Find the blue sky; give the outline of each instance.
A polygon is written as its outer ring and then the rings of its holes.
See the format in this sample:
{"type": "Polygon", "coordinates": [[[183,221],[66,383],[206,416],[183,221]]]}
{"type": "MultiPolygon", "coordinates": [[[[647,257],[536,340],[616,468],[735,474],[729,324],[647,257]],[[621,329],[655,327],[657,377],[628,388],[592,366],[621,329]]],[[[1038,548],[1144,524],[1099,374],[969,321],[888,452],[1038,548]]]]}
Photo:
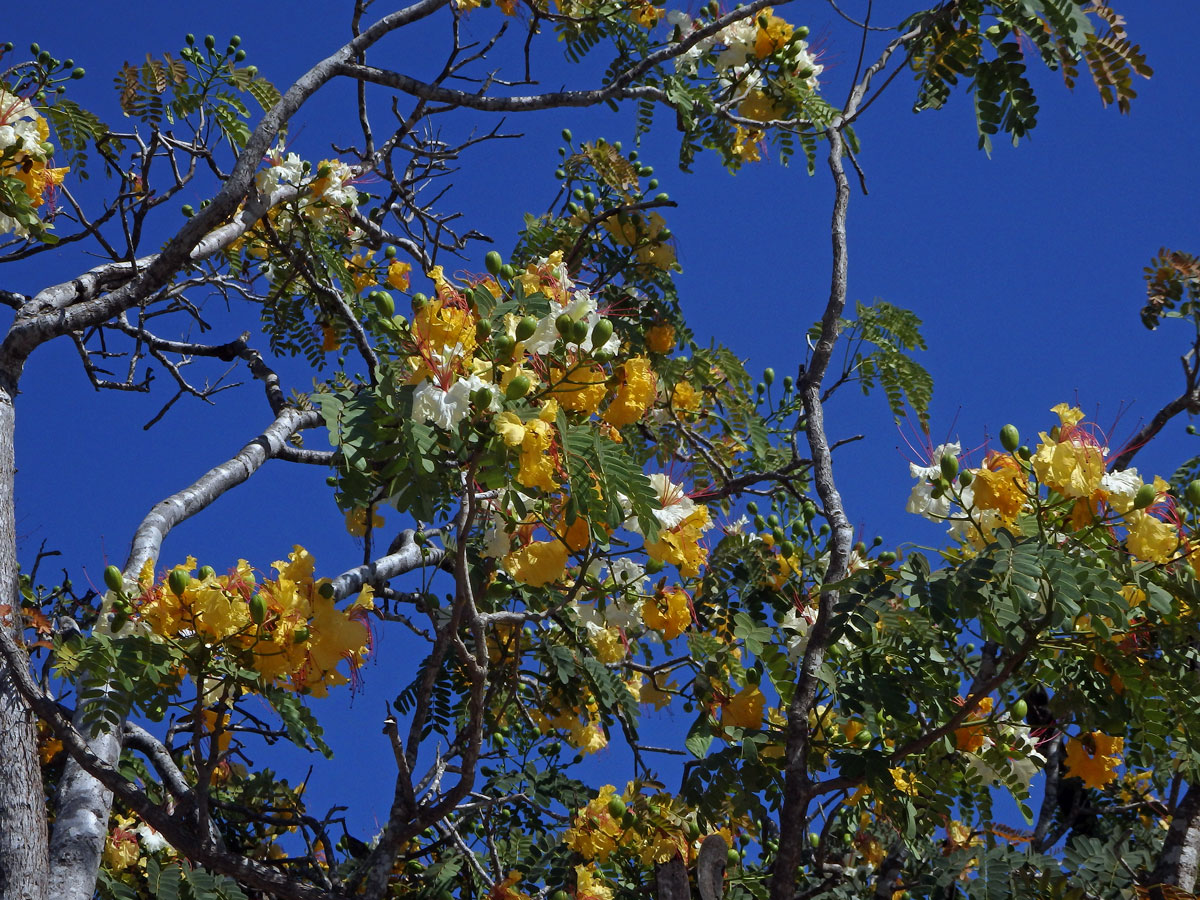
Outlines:
{"type": "MultiPolygon", "coordinates": [[[[858,125],[869,196],[854,191],[849,214],[851,300],[883,299],[919,313],[930,348],[920,359],[935,377],[932,436],[977,447],[1011,420],[1029,437],[1051,425],[1050,405],[1076,400],[1118,445],[1182,387],[1178,359],[1188,335],[1168,324],[1152,335],[1137,320],[1144,296],[1142,269],[1161,246],[1200,252],[1200,181],[1194,169],[1200,122],[1195,114],[1194,4],[1161,1],[1118,4],[1156,71],[1126,117],[1103,107],[1088,81],[1069,94],[1054,74],[1039,75],[1040,127],[1015,150],[1000,140],[990,158],[977,149],[970,101],[960,94],[942,112],[911,113],[915,87],[904,73],[858,125]]],[[[220,395],[212,408],[184,399],[149,433],[141,428],[170,397],[163,373],[150,396],[92,393],[70,344],[42,348],[27,365],[18,406],[18,528],[27,561],[44,540],[78,581],[84,568],[96,584],[106,562],[123,562],[134,527],[152,505],[240,447],[271,419],[256,384],[220,395]]],[[[713,157],[701,157],[690,176],[675,169],[677,140],[665,115],[641,151],[679,207],[666,217],[678,240],[683,306],[699,341],[714,337],[748,360],[752,372],[770,364],[782,376],[802,361],[804,331],[820,314],[828,290],[830,182],[820,163],[815,177],[765,161],[729,177],[713,157]]],[[[185,32],[241,35],[250,61],[281,88],[348,37],[348,4],[211,2],[199,7],[157,3],[59,2],[52,9],[25,5],[9,10],[0,40],[33,41],[88,68],[88,78],[71,86],[75,98],[121,128],[111,77],[122,62],[180,48],[185,32]]],[[[223,570],[243,555],[263,570],[299,542],[315,552],[320,573],[332,574],[358,562],[361,552],[345,534],[321,472],[276,463],[171,535],[163,551],[164,565],[193,554],[223,570]]],[[[511,248],[523,213],[543,211],[555,195],[558,132],[631,141],[632,118],[605,109],[538,114],[506,124],[529,135],[524,141],[497,142],[466,158],[453,195],[470,226],[492,235],[502,252],[511,248]]],[[[862,399],[851,386],[826,411],[832,438],[866,435],[834,458],[850,518],[868,536],[883,534],[886,544],[941,544],[940,530],[904,514],[910,454],[881,397],[862,399]]],[[[390,750],[375,734],[381,705],[399,690],[400,635],[383,634],[352,714],[368,727],[333,739],[355,764],[338,767],[339,792],[364,799],[363,825],[384,814],[390,750]]],[[[296,118],[291,137],[303,156],[318,157],[353,134],[353,96],[347,85],[333,85],[296,118]]],[[[844,27],[824,3],[787,6],[785,16],[808,24],[826,52],[823,80],[831,97],[843,97],[856,58],[844,27]]],[[[67,279],[90,263],[75,253],[7,268],[3,287],[32,293],[42,284],[67,279]]],[[[1137,461],[1142,471],[1166,474],[1200,448],[1175,423],[1137,461]]],[[[400,69],[417,75],[431,66],[443,32],[432,26],[386,45],[400,69]]],[[[548,89],[577,76],[546,39],[540,68],[548,89]]],[[[496,119],[480,115],[447,128],[490,127],[496,119]]],[[[466,27],[486,36],[482,9],[466,27]]],[[[462,266],[482,270],[483,245],[462,266]]]]}

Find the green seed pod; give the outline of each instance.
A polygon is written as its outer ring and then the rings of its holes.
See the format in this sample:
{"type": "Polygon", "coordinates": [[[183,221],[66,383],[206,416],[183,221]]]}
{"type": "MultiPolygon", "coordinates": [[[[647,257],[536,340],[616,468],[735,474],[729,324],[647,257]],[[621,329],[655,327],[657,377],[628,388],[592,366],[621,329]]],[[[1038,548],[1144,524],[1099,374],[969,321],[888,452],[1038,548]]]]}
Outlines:
{"type": "Polygon", "coordinates": [[[647,188],[650,192],[658,189],[659,183],[658,179],[652,179],[647,183],[647,188]]]}
{"type": "Polygon", "coordinates": [[[182,597],[182,596],[190,584],[190,577],[183,569],[177,568],[171,571],[168,578],[168,585],[171,592],[177,597],[182,597]]]}
{"type": "Polygon", "coordinates": [[[940,468],[942,475],[948,482],[953,480],[958,475],[959,469],[959,463],[957,458],[951,454],[948,453],[943,455],[940,461],[940,468]]]}
{"type": "Polygon", "coordinates": [[[114,632],[120,631],[128,621],[129,617],[128,612],[121,610],[116,610],[112,615],[110,622],[110,629],[114,632]]]}
{"type": "Polygon", "coordinates": [[[563,313],[556,318],[555,322],[555,326],[558,333],[564,340],[569,340],[571,331],[575,323],[569,314],[563,313]]]}
{"type": "Polygon", "coordinates": [[[310,636],[310,629],[306,626],[299,626],[293,633],[293,644],[301,644],[307,641],[310,636]]]}
{"type": "Polygon", "coordinates": [[[574,138],[570,129],[564,128],[561,133],[562,138],[566,143],[570,144],[574,138]]]}
{"type": "Polygon", "coordinates": [[[769,367],[764,369],[762,377],[763,382],[769,386],[772,385],[775,379],[775,370],[769,367]]]}
{"type": "Polygon", "coordinates": [[[727,865],[731,867],[736,866],[740,863],[741,857],[738,851],[734,848],[730,848],[727,853],[727,865]]]}
{"type": "Polygon", "coordinates": [[[1134,509],[1145,509],[1154,503],[1157,497],[1157,492],[1153,484],[1143,484],[1138,490],[1135,495],[1134,502],[1134,509]]]}
{"type": "Polygon", "coordinates": [[[794,386],[794,378],[790,375],[784,377],[782,384],[785,391],[789,393],[793,390],[794,386]]]}
{"type": "Polygon", "coordinates": [[[327,581],[318,586],[318,595],[327,600],[333,600],[335,592],[333,584],[327,581]]]}
{"type": "Polygon", "coordinates": [[[211,51],[214,50],[216,43],[215,37],[210,34],[205,36],[204,43],[207,49],[211,51]]]}
{"type": "Polygon", "coordinates": [[[771,533],[773,538],[777,545],[781,544],[786,540],[786,536],[782,528],[777,526],[773,528],[771,533]]]}
{"type": "Polygon", "coordinates": [[[485,255],[485,266],[488,272],[494,276],[499,276],[505,262],[498,251],[492,250],[485,255]]]}
{"type": "Polygon", "coordinates": [[[758,685],[761,681],[761,670],[756,666],[752,666],[745,671],[746,684],[751,685],[758,685]]]}
{"type": "Polygon", "coordinates": [[[1190,424],[1186,427],[1185,432],[1189,435],[1194,435],[1197,433],[1197,429],[1194,424],[1190,424]]]}
{"type": "Polygon", "coordinates": [[[657,194],[654,198],[654,200],[660,202],[665,202],[669,201],[669,193],[664,192],[657,194]]]}
{"type": "Polygon", "coordinates": [[[1004,449],[1011,453],[1017,449],[1020,443],[1020,435],[1018,430],[1013,424],[1006,424],[1001,430],[999,435],[1001,444],[1004,449]]]}
{"type": "Polygon", "coordinates": [[[581,344],[587,339],[588,333],[588,326],[585,321],[581,320],[573,323],[571,330],[571,341],[576,344],[581,344]]]}
{"type": "Polygon", "coordinates": [[[775,528],[779,526],[780,522],[779,518],[776,514],[772,514],[767,516],[766,522],[770,527],[775,528]]]}
{"type": "Polygon", "coordinates": [[[216,573],[214,569],[210,566],[206,565],[200,568],[198,572],[198,578],[202,580],[215,577],[216,573]]]}
{"type": "Polygon", "coordinates": [[[804,25],[795,27],[793,34],[794,38],[803,39],[809,35],[810,31],[809,27],[804,25]]]}
{"type": "Polygon", "coordinates": [[[501,277],[510,281],[516,276],[516,268],[509,264],[504,264],[501,269],[501,277]]]}
{"type": "Polygon", "coordinates": [[[267,613],[267,605],[266,598],[260,593],[256,593],[251,596],[249,603],[249,610],[251,619],[255,625],[262,625],[265,621],[267,613]]]}
{"type": "Polygon", "coordinates": [[[481,343],[487,340],[492,331],[492,324],[490,320],[482,319],[476,323],[475,333],[476,332],[477,341],[481,343]]]}
{"type": "Polygon", "coordinates": [[[515,336],[517,341],[524,341],[531,337],[536,331],[538,324],[538,319],[531,315],[528,315],[519,320],[515,327],[515,336]]]}
{"type": "Polygon", "coordinates": [[[428,304],[429,300],[428,296],[421,292],[418,292],[412,295],[411,303],[414,313],[417,312],[428,304]]]}
{"type": "Polygon", "coordinates": [[[395,312],[395,303],[394,299],[388,292],[382,291],[375,291],[370,295],[380,315],[386,318],[390,318],[394,316],[395,312]]]}
{"type": "Polygon", "coordinates": [[[241,37],[235,34],[230,38],[229,42],[229,46],[235,48],[239,47],[242,41],[241,37]]]}
{"type": "Polygon", "coordinates": [[[645,568],[646,572],[652,575],[661,572],[664,567],[664,565],[662,561],[651,558],[647,560],[645,568]]]}
{"type": "Polygon", "coordinates": [[[511,354],[515,347],[515,342],[513,338],[506,334],[502,333],[496,336],[492,342],[494,350],[497,356],[506,358],[511,354]]]}
{"type": "Polygon", "coordinates": [[[973,473],[969,470],[962,470],[959,474],[959,482],[962,487],[967,487],[972,483],[975,477],[973,473]]]}
{"type": "Polygon", "coordinates": [[[195,211],[194,207],[189,204],[185,204],[181,209],[182,214],[189,219],[195,215],[195,211]]]}
{"type": "Polygon", "coordinates": [[[877,558],[880,563],[889,565],[897,561],[897,556],[894,552],[888,551],[880,553],[877,558]]]}
{"type": "Polygon", "coordinates": [[[1017,448],[1016,455],[1026,462],[1028,462],[1032,455],[1032,452],[1027,445],[1022,445],[1017,448]]]}
{"type": "Polygon", "coordinates": [[[610,799],[608,806],[608,812],[613,819],[620,820],[624,815],[627,809],[627,804],[619,797],[615,796],[610,799]]]}
{"type": "Polygon", "coordinates": [[[78,80],[84,78],[86,74],[86,70],[82,67],[78,67],[73,69],[70,75],[71,79],[78,80]]]}
{"type": "Polygon", "coordinates": [[[531,381],[527,375],[516,375],[509,383],[505,390],[505,395],[508,400],[517,400],[525,396],[528,392],[531,386],[531,381]]]}
{"type": "Polygon", "coordinates": [[[815,850],[819,848],[821,841],[820,835],[816,832],[808,832],[808,839],[810,847],[815,850]]]}
{"type": "Polygon", "coordinates": [[[1200,505],[1200,480],[1192,480],[1187,486],[1185,490],[1185,496],[1188,502],[1194,505],[1200,505]]]}
{"type": "Polygon", "coordinates": [[[871,744],[873,740],[873,737],[871,733],[865,729],[856,732],[853,743],[860,748],[865,748],[871,744]]]}
{"type": "Polygon", "coordinates": [[[105,568],[103,575],[104,581],[109,590],[116,592],[121,592],[124,588],[123,576],[120,569],[114,565],[110,565],[105,568]]]}
{"type": "Polygon", "coordinates": [[[759,511],[758,505],[756,501],[749,501],[746,505],[747,512],[753,515],[758,515],[759,511]]]}
{"type": "Polygon", "coordinates": [[[591,335],[593,348],[598,349],[607,343],[613,332],[613,323],[608,319],[602,317],[593,328],[591,335]]]}
{"type": "Polygon", "coordinates": [[[789,540],[784,540],[780,545],[781,554],[785,557],[790,557],[795,554],[796,550],[795,544],[789,540]]]}
{"type": "Polygon", "coordinates": [[[241,62],[245,60],[247,53],[243,50],[237,49],[233,57],[235,62],[241,62]]]}
{"type": "Polygon", "coordinates": [[[1014,720],[1023,722],[1028,710],[1028,705],[1025,700],[1019,699],[1012,704],[1010,708],[1010,717],[1014,720]]]}

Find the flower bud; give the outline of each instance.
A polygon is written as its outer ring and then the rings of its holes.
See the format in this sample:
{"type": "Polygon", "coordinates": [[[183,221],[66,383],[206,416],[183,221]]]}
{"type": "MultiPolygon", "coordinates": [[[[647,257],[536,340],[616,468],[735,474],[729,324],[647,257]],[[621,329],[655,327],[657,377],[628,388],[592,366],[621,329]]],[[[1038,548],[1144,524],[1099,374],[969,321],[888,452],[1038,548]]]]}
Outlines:
{"type": "Polygon", "coordinates": [[[975,476],[970,470],[962,470],[959,474],[959,483],[964,488],[970,485],[973,481],[975,476]]]}
{"type": "Polygon", "coordinates": [[[588,327],[585,321],[581,320],[573,323],[571,330],[571,341],[577,344],[581,344],[587,339],[588,333],[588,327]]]}
{"type": "Polygon", "coordinates": [[[763,382],[768,386],[772,385],[775,379],[775,370],[769,367],[764,369],[762,377],[763,382]]]}
{"type": "Polygon", "coordinates": [[[485,256],[485,266],[488,272],[494,276],[499,276],[503,266],[503,260],[499,252],[494,250],[488,252],[485,256]]]}
{"type": "Polygon", "coordinates": [[[1001,430],[999,435],[1001,444],[1004,449],[1011,453],[1017,449],[1020,443],[1020,435],[1018,430],[1013,424],[1006,424],[1001,430]]]}
{"type": "Polygon", "coordinates": [[[198,571],[198,579],[203,580],[215,577],[216,573],[212,566],[204,565],[198,571]]]}
{"type": "Polygon", "coordinates": [[[948,482],[953,480],[958,475],[959,469],[959,463],[956,457],[948,453],[943,455],[940,461],[940,468],[942,475],[948,482]]]}
{"type": "Polygon", "coordinates": [[[525,396],[528,392],[531,386],[531,381],[528,376],[522,374],[515,377],[511,380],[505,390],[505,395],[508,400],[517,400],[525,396]]]}
{"type": "Polygon", "coordinates": [[[1187,486],[1185,490],[1185,497],[1189,503],[1200,506],[1200,480],[1192,480],[1187,486]]]}
{"type": "Polygon", "coordinates": [[[558,316],[555,321],[555,326],[558,333],[564,340],[568,340],[575,322],[568,313],[563,313],[558,316]]]}
{"type": "Polygon", "coordinates": [[[592,329],[592,344],[593,348],[598,349],[607,343],[613,332],[613,324],[610,319],[601,318],[592,329]]]}
{"type": "Polygon", "coordinates": [[[565,142],[569,144],[572,142],[573,138],[572,132],[568,129],[564,128],[561,133],[562,138],[565,142]]]}
{"type": "Polygon", "coordinates": [[[251,596],[249,603],[249,611],[252,622],[256,625],[262,625],[266,619],[267,611],[267,605],[265,597],[260,593],[256,593],[251,596]]]}
{"type": "Polygon", "coordinates": [[[172,593],[181,598],[190,583],[190,578],[186,572],[182,569],[176,568],[171,571],[168,580],[168,585],[172,593]]]}
{"type": "Polygon", "coordinates": [[[116,565],[110,565],[105,568],[103,575],[105,584],[111,591],[118,592],[123,591],[124,587],[124,582],[121,570],[116,565]]]}
{"type": "Polygon", "coordinates": [[[1154,503],[1157,497],[1157,492],[1153,484],[1143,484],[1138,490],[1135,495],[1134,502],[1134,509],[1145,509],[1154,503]]]}

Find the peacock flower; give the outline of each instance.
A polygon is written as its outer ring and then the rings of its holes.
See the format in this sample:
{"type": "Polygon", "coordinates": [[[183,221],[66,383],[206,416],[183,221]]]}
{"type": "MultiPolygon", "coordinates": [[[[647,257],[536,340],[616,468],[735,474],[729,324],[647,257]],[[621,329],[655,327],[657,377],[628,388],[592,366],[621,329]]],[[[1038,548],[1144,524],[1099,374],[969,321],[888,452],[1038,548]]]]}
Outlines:
{"type": "Polygon", "coordinates": [[[782,49],[788,44],[792,37],[793,31],[793,26],[780,17],[774,15],[772,7],[766,7],[758,14],[755,20],[757,27],[754,45],[755,56],[759,59],[764,59],[782,49]]]}
{"type": "Polygon", "coordinates": [[[1070,775],[1082,779],[1087,788],[1102,789],[1116,778],[1116,768],[1121,765],[1124,740],[1120,737],[1111,737],[1099,732],[1093,732],[1068,739],[1065,760],[1066,767],[1070,775]]]}
{"type": "Polygon", "coordinates": [[[645,601],[642,606],[642,619],[647,628],[660,632],[665,640],[672,640],[680,635],[692,622],[690,598],[680,587],[662,591],[645,601]]]}
{"type": "Polygon", "coordinates": [[[976,510],[995,511],[1006,523],[1014,522],[1027,501],[1028,479],[1025,472],[1009,454],[989,453],[984,466],[974,471],[975,478],[971,485],[973,505],[976,510]]]}
{"type": "Polygon", "coordinates": [[[932,482],[941,477],[940,460],[947,455],[957,458],[962,451],[959,443],[948,443],[936,446],[931,455],[932,464],[927,466],[910,463],[910,475],[918,481],[911,491],[906,507],[906,511],[934,521],[944,521],[949,515],[951,498],[944,494],[936,499],[932,495],[934,487],[932,482]]]}
{"type": "Polygon", "coordinates": [[[723,726],[747,729],[758,729],[762,726],[765,698],[757,685],[747,685],[741,689],[726,702],[721,704],[721,722],[723,726]]]}
{"type": "Polygon", "coordinates": [[[569,554],[568,548],[561,540],[556,540],[541,542],[535,541],[508,554],[502,561],[505,570],[517,581],[535,589],[563,579],[569,554]]]}
{"type": "Polygon", "coordinates": [[[399,291],[408,291],[410,284],[411,263],[395,260],[389,264],[386,274],[387,282],[391,287],[399,291]]]}
{"type": "Polygon", "coordinates": [[[670,352],[675,348],[676,338],[674,326],[669,323],[658,323],[650,327],[644,334],[646,346],[652,353],[665,354],[670,352]]]}
{"type": "Polygon", "coordinates": [[[639,356],[631,358],[622,366],[620,383],[615,396],[611,402],[603,417],[604,421],[617,428],[632,424],[640,420],[657,396],[657,383],[648,358],[639,356]]]}
{"type": "Polygon", "coordinates": [[[1039,480],[1048,487],[1065,497],[1090,498],[1100,489],[1105,467],[1104,460],[1106,450],[1090,429],[1081,425],[1083,413],[1075,407],[1059,404],[1052,409],[1060,417],[1060,429],[1057,441],[1041,433],[1041,442],[1031,460],[1032,467],[1039,480]]]}
{"type": "Polygon", "coordinates": [[[1124,519],[1127,531],[1125,547],[1138,559],[1159,564],[1170,562],[1179,546],[1179,538],[1177,530],[1173,524],[1161,520],[1145,511],[1135,510],[1128,513],[1124,519]]]}
{"type": "Polygon", "coordinates": [[[564,371],[560,370],[557,375],[555,384],[550,388],[551,395],[564,409],[589,415],[596,413],[607,392],[607,375],[600,366],[579,364],[564,371]]]}
{"type": "Polygon", "coordinates": [[[520,447],[517,481],[527,488],[541,488],[548,491],[554,491],[559,488],[552,449],[554,431],[552,425],[539,418],[525,423],[524,433],[520,447]]]}
{"type": "Polygon", "coordinates": [[[696,504],[694,508],[679,525],[669,530],[661,530],[657,541],[648,541],[645,546],[646,551],[654,561],[676,565],[683,577],[696,577],[707,559],[709,551],[700,544],[704,533],[712,527],[707,507],[696,504]]]}

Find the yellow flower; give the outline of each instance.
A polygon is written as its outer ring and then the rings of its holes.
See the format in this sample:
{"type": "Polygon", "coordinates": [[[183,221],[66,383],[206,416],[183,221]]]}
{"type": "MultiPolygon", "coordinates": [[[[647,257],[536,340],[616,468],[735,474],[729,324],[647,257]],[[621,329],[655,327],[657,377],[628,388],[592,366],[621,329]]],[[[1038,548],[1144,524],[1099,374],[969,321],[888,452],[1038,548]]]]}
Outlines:
{"type": "Polygon", "coordinates": [[[645,334],[645,342],[648,349],[653,352],[663,354],[671,352],[675,346],[675,328],[669,323],[660,323],[650,327],[645,334]]]}
{"type": "Polygon", "coordinates": [[[347,263],[347,272],[351,279],[357,292],[361,292],[367,287],[377,284],[376,273],[370,261],[375,251],[366,251],[365,255],[360,253],[354,255],[347,263]]]}
{"type": "Polygon", "coordinates": [[[1069,738],[1067,746],[1065,764],[1070,775],[1081,778],[1086,786],[1090,788],[1101,789],[1117,777],[1114,769],[1122,763],[1123,737],[1111,737],[1099,732],[1092,732],[1077,738],[1069,738]]]}
{"type": "MultiPolygon", "coordinates": [[[[515,870],[509,872],[506,878],[494,885],[488,895],[488,900],[529,900],[529,895],[517,889],[516,885],[523,877],[521,873],[515,870]]],[[[457,0],[461,8],[463,0],[457,0]]]]}
{"type": "Polygon", "coordinates": [[[407,291],[410,284],[410,280],[411,264],[397,260],[390,263],[387,270],[387,281],[390,286],[399,291],[407,291]]]}
{"type": "Polygon", "coordinates": [[[353,669],[359,668],[369,649],[371,631],[361,619],[361,612],[374,607],[370,587],[364,589],[359,598],[348,611],[338,610],[330,599],[317,596],[313,604],[312,639],[309,651],[309,664],[303,672],[303,687],[308,688],[317,697],[326,696],[328,687],[347,683],[349,679],[337,669],[338,663],[345,658],[353,669]]]}
{"type": "Polygon", "coordinates": [[[515,412],[505,411],[496,415],[492,421],[493,430],[501,437],[506,445],[510,447],[520,447],[525,439],[526,429],[520,418],[515,412]]]}
{"type": "Polygon", "coordinates": [[[470,358],[476,346],[475,319],[470,311],[454,303],[439,298],[431,301],[414,314],[411,327],[424,361],[428,364],[427,354],[440,357],[458,347],[457,355],[463,358],[470,358]]]}
{"type": "Polygon", "coordinates": [[[119,826],[114,828],[108,835],[102,857],[104,863],[112,872],[121,872],[136,864],[139,856],[139,846],[137,838],[133,832],[119,826]]]}
{"type": "Polygon", "coordinates": [[[1103,451],[1088,429],[1079,427],[1083,417],[1082,411],[1061,402],[1051,409],[1060,418],[1060,431],[1058,440],[1053,440],[1044,433],[1040,434],[1042,441],[1031,461],[1034,472],[1041,482],[1065,497],[1091,498],[1099,489],[1104,473],[1103,451]]]}
{"type": "Polygon", "coordinates": [[[642,606],[642,620],[647,627],[661,632],[665,640],[672,640],[688,628],[691,622],[691,614],[687,592],[679,588],[672,588],[647,599],[642,606]]]}
{"type": "Polygon", "coordinates": [[[646,2],[635,6],[631,9],[630,14],[631,20],[640,26],[649,29],[656,25],[664,14],[664,11],[655,7],[650,3],[646,2]]]}
{"type": "Polygon", "coordinates": [[[1165,563],[1172,559],[1179,544],[1178,534],[1174,526],[1155,517],[1142,510],[1134,510],[1125,515],[1125,524],[1127,529],[1126,548],[1137,558],[1148,562],[1165,563]]]}
{"type": "Polygon", "coordinates": [[[596,654],[596,658],[605,665],[619,662],[625,658],[626,648],[619,629],[610,627],[600,631],[591,637],[591,642],[596,654]]]}
{"type": "MultiPolygon", "coordinates": [[[[356,508],[346,511],[345,516],[345,523],[347,531],[354,537],[364,537],[368,531],[367,522],[368,508],[356,508]]],[[[384,520],[373,507],[370,512],[370,523],[372,530],[384,526],[384,520]]]]}
{"type": "Polygon", "coordinates": [[[613,900],[613,890],[606,886],[596,872],[594,865],[576,865],[576,885],[575,896],[576,900],[613,900]]]}
{"type": "MultiPolygon", "coordinates": [[[[985,722],[965,725],[955,730],[955,741],[957,749],[964,752],[977,753],[984,748],[987,726],[985,722]]],[[[993,706],[993,697],[983,697],[970,713],[969,719],[984,719],[991,714],[993,706]]]]}
{"type": "Polygon", "coordinates": [[[1027,499],[1026,493],[1028,482],[1026,474],[1011,456],[1006,454],[990,453],[983,467],[974,471],[975,479],[972,486],[974,491],[974,504],[977,509],[995,510],[1002,518],[1011,523],[1021,511],[1027,499]]]}
{"type": "Polygon", "coordinates": [[[756,89],[751,91],[740,103],[738,111],[742,117],[762,122],[766,122],[783,117],[785,109],[761,91],[756,89]]]}
{"type": "Polygon", "coordinates": [[[531,587],[540,587],[563,578],[568,558],[568,547],[558,539],[546,542],[533,542],[511,553],[503,559],[504,568],[514,579],[531,587]]]}
{"type": "Polygon", "coordinates": [[[680,381],[674,388],[671,399],[671,406],[677,412],[695,412],[700,408],[701,394],[695,390],[688,381],[680,381]]]}
{"type": "Polygon", "coordinates": [[[733,155],[745,162],[756,162],[761,161],[759,142],[763,136],[762,132],[756,129],[748,131],[738,124],[735,128],[734,142],[731,151],[733,155]]]}
{"type": "Polygon", "coordinates": [[[617,840],[622,834],[623,830],[619,822],[615,820],[609,811],[609,803],[617,796],[614,785],[605,785],[600,790],[599,794],[575,815],[572,826],[564,835],[564,844],[588,860],[605,861],[617,846],[617,840]]]}
{"type": "Polygon", "coordinates": [[[903,768],[896,767],[889,769],[894,785],[899,792],[912,796],[916,793],[918,779],[914,776],[910,778],[903,768]]]}
{"type": "Polygon", "coordinates": [[[648,358],[639,356],[630,359],[622,366],[622,377],[616,395],[603,416],[604,421],[618,428],[637,422],[654,402],[657,392],[657,383],[648,358]]]}
{"type": "Polygon", "coordinates": [[[758,27],[755,42],[755,52],[758,59],[763,59],[783,48],[790,41],[793,31],[793,26],[781,18],[774,15],[772,8],[766,7],[759,13],[756,20],[758,27]]]}
{"type": "Polygon", "coordinates": [[[737,727],[747,729],[758,729],[762,723],[765,698],[758,686],[748,685],[739,690],[727,703],[721,705],[721,723],[728,727],[737,727]]]}
{"type": "Polygon", "coordinates": [[[553,430],[551,425],[539,418],[526,423],[520,449],[517,479],[520,484],[530,488],[539,487],[549,491],[557,490],[559,486],[554,465],[554,459],[550,451],[553,440],[553,430]]]}
{"type": "Polygon", "coordinates": [[[557,382],[551,389],[551,393],[561,406],[568,410],[589,414],[595,413],[607,392],[607,376],[603,369],[598,366],[578,365],[564,372],[560,370],[557,375],[557,382]]]}
{"type": "Polygon", "coordinates": [[[707,506],[698,504],[685,520],[673,529],[660,531],[658,540],[646,542],[645,548],[650,557],[656,561],[678,566],[681,574],[685,577],[694,577],[698,575],[700,568],[707,560],[708,550],[699,543],[704,532],[711,527],[707,506]]]}

